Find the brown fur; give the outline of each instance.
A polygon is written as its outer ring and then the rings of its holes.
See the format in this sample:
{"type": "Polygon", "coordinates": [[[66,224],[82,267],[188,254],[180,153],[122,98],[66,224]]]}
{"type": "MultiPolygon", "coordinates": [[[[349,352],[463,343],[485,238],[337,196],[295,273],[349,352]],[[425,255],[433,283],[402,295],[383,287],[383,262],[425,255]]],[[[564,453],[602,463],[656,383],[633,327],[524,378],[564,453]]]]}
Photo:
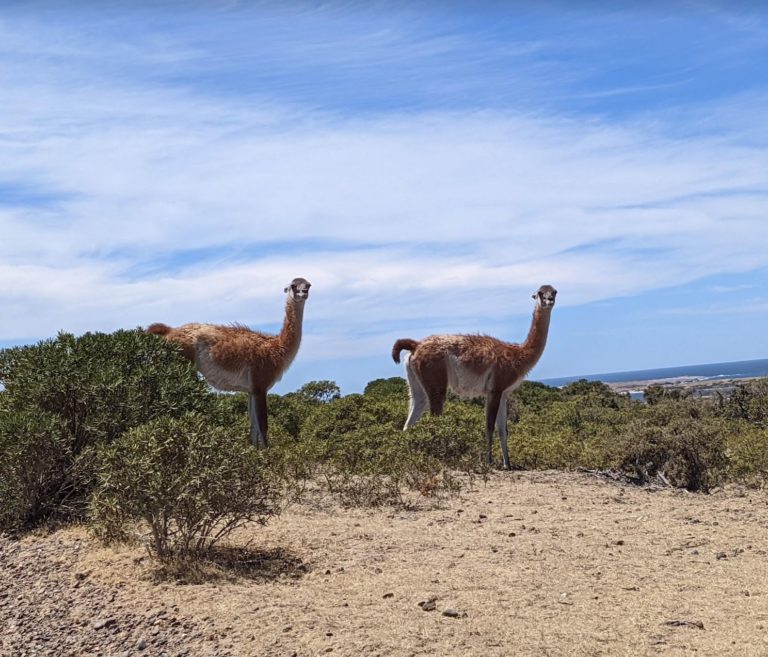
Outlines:
{"type": "Polygon", "coordinates": [[[528,336],[522,344],[509,343],[484,335],[434,335],[418,341],[407,338],[396,340],[391,354],[395,362],[400,361],[400,352],[404,349],[412,353],[406,367],[411,399],[411,406],[405,428],[416,422],[423,409],[423,398],[425,395],[432,415],[442,414],[447,391],[452,380],[458,387],[457,392],[486,395],[486,429],[489,462],[491,457],[491,443],[495,425],[499,426],[505,467],[509,467],[506,439],[506,393],[518,385],[537,362],[542,354],[546,344],[551,312],[557,292],[550,286],[543,286],[533,295],[537,302],[528,336]],[[414,390],[414,386],[423,388],[423,392],[414,390]],[[418,382],[412,381],[414,375],[418,382]]]}
{"type": "Polygon", "coordinates": [[[168,325],[161,323],[152,323],[147,329],[147,333],[163,336],[170,332],[172,329],[168,325]]]}
{"type": "Polygon", "coordinates": [[[411,357],[411,364],[418,374],[424,373],[419,379],[429,378],[427,369],[434,375],[439,371],[447,371],[447,356],[452,354],[463,366],[480,375],[489,369],[493,371],[493,390],[504,391],[533,368],[543,352],[546,341],[546,330],[542,331],[542,323],[537,315],[547,312],[537,307],[529,335],[525,342],[521,344],[505,342],[489,336],[472,334],[464,334],[449,336],[431,336],[419,342],[411,357]]]}
{"type": "Polygon", "coordinates": [[[151,324],[146,331],[180,345],[185,356],[197,366],[213,386],[223,390],[246,392],[250,394],[249,413],[251,420],[251,440],[259,446],[266,446],[267,426],[266,393],[283,374],[295,357],[300,345],[304,302],[308,295],[310,283],[302,278],[296,278],[285,290],[288,294],[283,325],[279,335],[271,335],[255,331],[240,325],[229,326],[195,323],[186,324],[175,328],[159,323],[151,324]]]}
{"type": "Polygon", "coordinates": [[[439,388],[443,379],[447,377],[447,357],[451,355],[467,368],[480,375],[490,368],[493,372],[493,390],[504,391],[523,375],[530,371],[539,359],[546,345],[548,321],[544,322],[544,314],[549,314],[548,310],[537,307],[528,337],[523,344],[508,343],[489,336],[472,334],[446,335],[434,335],[417,342],[411,339],[401,339],[396,342],[393,351],[394,362],[399,362],[399,352],[404,349],[412,352],[410,362],[423,384],[436,377],[435,383],[439,388]]]}
{"type": "Polygon", "coordinates": [[[392,350],[392,357],[395,363],[400,363],[400,354],[403,349],[407,350],[411,352],[415,350],[419,343],[417,341],[410,339],[398,339],[395,343],[392,350]]]}
{"type": "Polygon", "coordinates": [[[253,388],[267,390],[286,370],[299,348],[299,333],[297,329],[297,318],[293,305],[290,300],[286,305],[286,314],[282,330],[279,335],[271,335],[249,329],[243,326],[233,326],[193,323],[183,325],[161,333],[156,329],[152,331],[152,326],[147,330],[163,336],[168,340],[178,343],[188,359],[197,364],[198,345],[204,344],[210,347],[212,357],[219,366],[231,372],[236,372],[246,368],[250,370],[253,388]]]}

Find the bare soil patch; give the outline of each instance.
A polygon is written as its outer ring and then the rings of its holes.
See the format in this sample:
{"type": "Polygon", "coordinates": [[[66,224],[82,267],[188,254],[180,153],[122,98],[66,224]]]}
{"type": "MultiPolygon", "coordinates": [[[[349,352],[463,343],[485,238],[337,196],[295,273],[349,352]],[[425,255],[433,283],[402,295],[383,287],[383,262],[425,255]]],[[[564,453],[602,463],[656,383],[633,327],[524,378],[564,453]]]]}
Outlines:
{"type": "Polygon", "coordinates": [[[647,490],[577,473],[501,473],[441,507],[408,511],[344,509],[332,505],[296,506],[266,526],[239,534],[236,544],[199,576],[173,581],[174,573],[161,573],[141,549],[103,548],[79,528],[0,542],[0,655],[210,655],[257,656],[364,655],[593,656],[604,655],[768,655],[768,494],[727,488],[706,496],[673,490],[647,490]]]}

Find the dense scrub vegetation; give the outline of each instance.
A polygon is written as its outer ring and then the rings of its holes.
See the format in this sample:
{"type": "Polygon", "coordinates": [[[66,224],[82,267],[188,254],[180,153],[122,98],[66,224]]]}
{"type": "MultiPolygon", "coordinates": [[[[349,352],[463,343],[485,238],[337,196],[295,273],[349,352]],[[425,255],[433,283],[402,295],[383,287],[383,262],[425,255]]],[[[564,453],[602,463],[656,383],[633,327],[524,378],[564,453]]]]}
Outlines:
{"type": "Polygon", "coordinates": [[[121,331],[111,335],[90,333],[79,337],[63,334],[34,346],[7,349],[0,352],[0,379],[5,389],[0,396],[0,499],[8,501],[0,509],[0,527],[15,528],[49,518],[79,518],[83,516],[93,484],[94,466],[98,448],[111,443],[128,430],[161,417],[178,417],[190,411],[204,412],[212,405],[207,387],[195,376],[193,368],[160,341],[138,331],[121,331]]]}
{"type": "MultiPolygon", "coordinates": [[[[64,334],[36,345],[0,351],[0,510],[0,531],[14,531],[52,520],[87,520],[105,540],[128,540],[142,535],[151,551],[160,558],[204,553],[244,522],[263,522],[308,488],[349,505],[408,504],[421,495],[439,499],[474,477],[485,477],[482,401],[449,400],[443,418],[425,417],[407,433],[401,431],[407,412],[407,389],[401,377],[371,381],[362,394],[342,395],[333,381],[312,381],[291,394],[269,396],[271,449],[258,453],[247,441],[247,398],[213,393],[172,345],[137,330],[77,337],[64,334]]],[[[763,486],[768,476],[768,379],[739,386],[731,396],[711,402],[654,388],[647,391],[647,403],[632,401],[600,383],[581,381],[559,389],[528,381],[512,395],[508,438],[513,462],[518,468],[603,469],[619,472],[640,482],[655,480],[701,492],[728,480],[763,486]]]]}

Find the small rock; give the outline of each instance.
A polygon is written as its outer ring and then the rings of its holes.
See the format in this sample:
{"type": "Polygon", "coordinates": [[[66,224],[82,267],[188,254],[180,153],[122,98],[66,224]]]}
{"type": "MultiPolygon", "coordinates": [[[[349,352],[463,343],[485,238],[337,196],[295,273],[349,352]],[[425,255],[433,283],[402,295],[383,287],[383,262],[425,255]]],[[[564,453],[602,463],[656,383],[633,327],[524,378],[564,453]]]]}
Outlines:
{"type": "Polygon", "coordinates": [[[695,627],[702,630],[704,629],[704,625],[702,621],[676,620],[667,621],[663,624],[670,626],[677,627],[695,627]]]}
{"type": "Polygon", "coordinates": [[[147,646],[147,641],[142,637],[140,638],[139,638],[136,644],[136,648],[141,651],[145,649],[147,646]]]}
{"type": "Polygon", "coordinates": [[[437,597],[431,597],[426,600],[418,603],[418,604],[422,609],[424,611],[432,611],[436,609],[436,603],[437,597]]]}
{"type": "Polygon", "coordinates": [[[562,592],[560,595],[560,599],[558,601],[559,604],[567,605],[572,607],[573,603],[568,599],[570,595],[566,592],[562,592]]]}
{"type": "Polygon", "coordinates": [[[723,560],[727,559],[727,556],[725,552],[720,552],[716,554],[716,559],[719,560],[723,560]]]}
{"type": "Polygon", "coordinates": [[[383,598],[386,599],[392,598],[394,597],[394,593],[390,592],[383,594],[383,598]]]}
{"type": "Polygon", "coordinates": [[[112,625],[116,622],[114,618],[108,618],[106,619],[102,619],[94,622],[93,625],[94,629],[98,630],[112,625]]]}
{"type": "Polygon", "coordinates": [[[466,612],[460,612],[456,610],[450,608],[446,608],[442,613],[443,616],[454,618],[462,618],[467,616],[466,612]]]}

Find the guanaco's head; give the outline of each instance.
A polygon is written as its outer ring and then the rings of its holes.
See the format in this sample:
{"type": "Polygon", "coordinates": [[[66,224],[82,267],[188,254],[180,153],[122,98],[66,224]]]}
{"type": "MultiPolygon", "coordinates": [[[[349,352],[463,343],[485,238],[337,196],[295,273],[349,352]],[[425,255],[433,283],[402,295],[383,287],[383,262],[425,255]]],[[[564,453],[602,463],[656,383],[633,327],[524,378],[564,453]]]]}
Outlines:
{"type": "Polygon", "coordinates": [[[550,309],[554,306],[557,293],[556,289],[550,285],[542,285],[536,293],[533,294],[533,298],[539,307],[546,309],[550,309]]]}
{"type": "Polygon", "coordinates": [[[311,283],[305,279],[300,277],[298,278],[294,278],[288,286],[284,290],[294,301],[303,302],[308,298],[309,290],[311,286],[311,283]]]}

